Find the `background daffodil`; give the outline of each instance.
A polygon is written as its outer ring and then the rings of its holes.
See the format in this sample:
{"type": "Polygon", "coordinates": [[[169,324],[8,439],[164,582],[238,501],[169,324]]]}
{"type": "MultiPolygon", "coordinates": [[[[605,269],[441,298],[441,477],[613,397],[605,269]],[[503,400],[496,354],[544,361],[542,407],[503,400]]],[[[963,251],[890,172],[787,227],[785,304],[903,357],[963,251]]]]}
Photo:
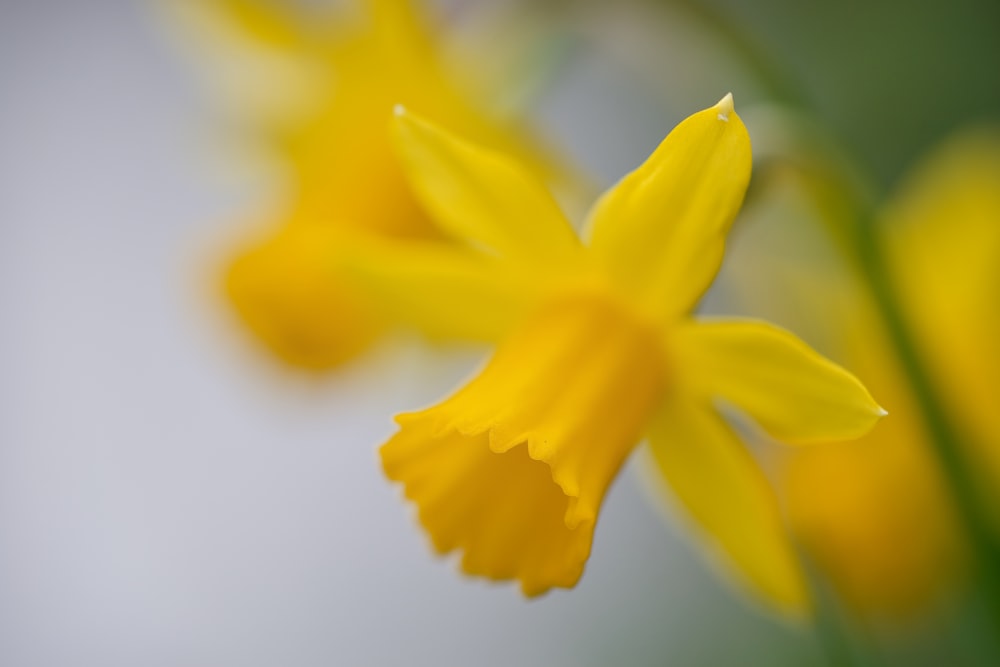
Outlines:
{"type": "Polygon", "coordinates": [[[220,44],[249,55],[242,65],[253,68],[248,90],[269,92],[238,111],[287,169],[290,195],[273,217],[275,224],[243,242],[225,272],[225,291],[243,323],[280,358],[293,365],[318,370],[333,368],[367,348],[386,326],[336,263],[334,250],[356,231],[399,238],[425,238],[436,233],[410,191],[389,145],[384,119],[394,104],[400,102],[489,146],[520,154],[538,174],[554,177],[556,169],[542,157],[523,130],[472,101],[462,81],[441,55],[437,39],[409,0],[358,0],[336,11],[299,8],[258,0],[214,0],[194,6],[193,15],[210,28],[210,47],[220,44]]]}
{"type": "Polygon", "coordinates": [[[741,203],[750,175],[750,139],[727,94],[721,102],[682,121],[642,166],[601,197],[590,213],[585,241],[578,238],[547,191],[510,158],[467,142],[400,108],[394,123],[395,142],[415,191],[436,221],[450,235],[465,242],[466,249],[412,244],[394,251],[409,260],[388,268],[359,260],[356,270],[397,316],[440,332],[477,333],[497,341],[497,350],[475,378],[437,406],[398,417],[400,429],[380,450],[387,476],[403,484],[438,552],[461,551],[464,571],[494,579],[517,579],[527,596],[575,584],[583,571],[603,497],[619,469],[640,439],[647,438],[660,471],[689,514],[756,591],[778,606],[799,610],[807,604],[802,578],[766,480],[717,409],[724,403],[737,407],[775,437],[793,443],[858,437],[871,428],[883,412],[853,376],[815,353],[790,333],[756,320],[700,320],[690,314],[720,267],[727,231],[741,203]]]}
{"type": "MultiPolygon", "coordinates": [[[[779,452],[779,487],[787,502],[791,525],[810,556],[849,607],[867,620],[909,620],[940,610],[942,601],[955,601],[969,574],[967,547],[930,441],[929,429],[888,335],[858,271],[827,233],[850,225],[848,208],[828,206],[825,198],[817,198],[813,174],[786,167],[770,168],[756,202],[746,210],[746,234],[723,279],[723,290],[733,293],[741,307],[794,327],[831,357],[852,367],[894,415],[891,420],[857,441],[779,452]],[[776,252],[778,238],[795,253],[776,252]]],[[[1000,475],[994,444],[1000,439],[1000,425],[991,400],[1000,384],[1000,361],[993,342],[1000,336],[1000,311],[995,300],[1000,287],[1000,139],[994,131],[964,132],[948,141],[915,168],[880,213],[878,228],[890,261],[891,278],[943,399],[961,429],[965,453],[981,473],[980,496],[986,501],[998,502],[990,482],[1000,475]]]]}
{"type": "Polygon", "coordinates": [[[918,165],[883,212],[885,244],[893,283],[900,296],[905,314],[936,381],[941,400],[957,421],[961,439],[978,477],[972,481],[994,514],[994,532],[1000,537],[1000,496],[995,489],[1000,476],[1000,415],[994,399],[1000,386],[1000,267],[1000,131],[994,128],[972,130],[956,135],[918,165]]]}

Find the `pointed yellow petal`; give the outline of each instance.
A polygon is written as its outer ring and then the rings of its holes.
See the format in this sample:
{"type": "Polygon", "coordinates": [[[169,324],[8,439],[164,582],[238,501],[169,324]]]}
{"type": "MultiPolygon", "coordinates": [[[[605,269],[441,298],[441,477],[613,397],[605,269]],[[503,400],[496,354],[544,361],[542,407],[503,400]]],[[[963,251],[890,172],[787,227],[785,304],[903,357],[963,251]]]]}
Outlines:
{"type": "Polygon", "coordinates": [[[673,130],[644,164],[600,198],[590,215],[591,244],[613,273],[636,292],[644,294],[649,305],[657,311],[675,315],[690,310],[705,291],[718,270],[722,259],[726,234],[741,204],[750,176],[751,157],[749,137],[741,120],[733,110],[731,95],[727,95],[718,105],[690,116],[673,130]]]}
{"type": "Polygon", "coordinates": [[[656,469],[693,520],[708,543],[715,547],[755,591],[769,602],[788,612],[801,613],[808,609],[809,601],[804,579],[781,518],[776,498],[756,463],[721,418],[706,404],[669,399],[658,414],[648,435],[656,469]]]}
{"type": "Polygon", "coordinates": [[[293,50],[301,45],[304,35],[294,19],[279,6],[257,0],[208,0],[196,3],[202,10],[214,11],[218,19],[225,21],[227,27],[241,37],[264,47],[293,50]]]}
{"type": "Polygon", "coordinates": [[[371,32],[384,46],[387,50],[394,49],[399,52],[420,53],[427,53],[433,50],[433,43],[427,27],[424,23],[412,0],[364,0],[364,4],[372,22],[371,32]]]}
{"type": "Polygon", "coordinates": [[[434,340],[497,341],[528,312],[544,289],[532,273],[517,270],[515,264],[459,246],[436,242],[392,239],[370,235],[365,236],[354,234],[340,260],[368,298],[372,307],[388,321],[414,328],[434,340]]]}
{"type": "Polygon", "coordinates": [[[396,147],[414,190],[437,223],[451,235],[475,245],[485,246],[506,257],[543,259],[550,262],[573,255],[579,247],[578,239],[549,192],[515,162],[507,157],[464,141],[398,106],[392,126],[396,147]]]}
{"type": "Polygon", "coordinates": [[[692,389],[708,397],[720,397],[744,411],[771,435],[780,440],[792,443],[853,439],[866,434],[885,413],[855,376],[817,353],[789,332],[764,322],[731,320],[695,322],[678,328],[676,342],[679,362],[683,366],[678,371],[692,389]]]}

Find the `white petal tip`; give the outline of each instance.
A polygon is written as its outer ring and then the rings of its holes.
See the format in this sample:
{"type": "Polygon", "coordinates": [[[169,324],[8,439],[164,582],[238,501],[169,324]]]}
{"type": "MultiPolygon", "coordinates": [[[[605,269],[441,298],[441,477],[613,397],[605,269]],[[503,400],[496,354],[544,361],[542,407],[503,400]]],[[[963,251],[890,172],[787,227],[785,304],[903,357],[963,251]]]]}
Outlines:
{"type": "Polygon", "coordinates": [[[734,102],[732,93],[727,93],[715,106],[717,113],[717,119],[728,122],[730,114],[734,112],[734,102]]]}
{"type": "Polygon", "coordinates": [[[888,411],[881,407],[879,407],[877,411],[877,415],[880,417],[884,417],[888,415],[889,413],[888,411]]]}
{"type": "Polygon", "coordinates": [[[406,108],[401,104],[396,104],[393,108],[393,113],[395,117],[400,117],[404,116],[407,112],[406,108]]]}

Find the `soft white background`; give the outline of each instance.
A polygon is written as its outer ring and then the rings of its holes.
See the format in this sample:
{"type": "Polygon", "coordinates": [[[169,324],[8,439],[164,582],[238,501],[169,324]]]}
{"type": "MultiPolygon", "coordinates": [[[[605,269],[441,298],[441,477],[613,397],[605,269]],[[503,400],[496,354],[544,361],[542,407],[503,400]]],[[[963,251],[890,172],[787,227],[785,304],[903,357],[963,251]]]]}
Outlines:
{"type": "MultiPolygon", "coordinates": [[[[146,5],[122,0],[6,0],[0,3],[0,476],[0,665],[7,667],[61,666],[564,665],[701,665],[806,664],[818,660],[806,631],[780,624],[737,597],[646,499],[632,463],[609,493],[587,572],[578,588],[526,603],[514,589],[465,580],[452,564],[434,558],[395,489],[380,474],[374,449],[392,430],[391,414],[434,400],[463,375],[474,355],[424,351],[415,343],[382,349],[334,381],[321,384],[280,376],[230,329],[202,285],[212,269],[210,246],[253,193],[219,182],[205,165],[208,105],[189,64],[146,5]]],[[[597,172],[608,179],[635,165],[680,117],[661,118],[643,110],[614,108],[622,84],[609,65],[592,64],[568,70],[544,108],[545,121],[597,172]]],[[[715,99],[684,100],[692,112],[715,99]]]]}

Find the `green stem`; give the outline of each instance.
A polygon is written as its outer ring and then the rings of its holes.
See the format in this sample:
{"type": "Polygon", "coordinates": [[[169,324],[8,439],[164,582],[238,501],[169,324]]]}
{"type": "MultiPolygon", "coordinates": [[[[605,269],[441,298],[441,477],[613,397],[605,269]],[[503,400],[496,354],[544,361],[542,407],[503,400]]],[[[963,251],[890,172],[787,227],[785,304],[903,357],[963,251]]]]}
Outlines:
{"type": "Polygon", "coordinates": [[[806,576],[812,599],[815,605],[813,623],[814,633],[830,667],[882,667],[884,662],[870,638],[843,608],[835,591],[829,584],[805,552],[799,549],[799,558],[806,576]]]}
{"type": "Polygon", "coordinates": [[[815,633],[826,657],[829,667],[876,667],[880,663],[868,658],[869,652],[859,650],[843,617],[831,604],[818,603],[814,623],[815,633]]]}
{"type": "Polygon", "coordinates": [[[814,623],[815,634],[830,667],[869,667],[867,664],[857,659],[856,653],[851,647],[844,628],[839,624],[839,619],[833,618],[831,614],[817,613],[814,623]]]}
{"type": "Polygon", "coordinates": [[[942,407],[930,375],[925,367],[906,323],[886,267],[885,259],[872,218],[868,216],[857,221],[855,238],[859,264],[864,273],[876,304],[880,311],[888,333],[925,421],[931,444],[950,489],[957,513],[972,548],[977,583],[995,634],[1000,638],[1000,546],[993,531],[991,518],[979,494],[977,477],[961,446],[962,440],[942,407]]]}

